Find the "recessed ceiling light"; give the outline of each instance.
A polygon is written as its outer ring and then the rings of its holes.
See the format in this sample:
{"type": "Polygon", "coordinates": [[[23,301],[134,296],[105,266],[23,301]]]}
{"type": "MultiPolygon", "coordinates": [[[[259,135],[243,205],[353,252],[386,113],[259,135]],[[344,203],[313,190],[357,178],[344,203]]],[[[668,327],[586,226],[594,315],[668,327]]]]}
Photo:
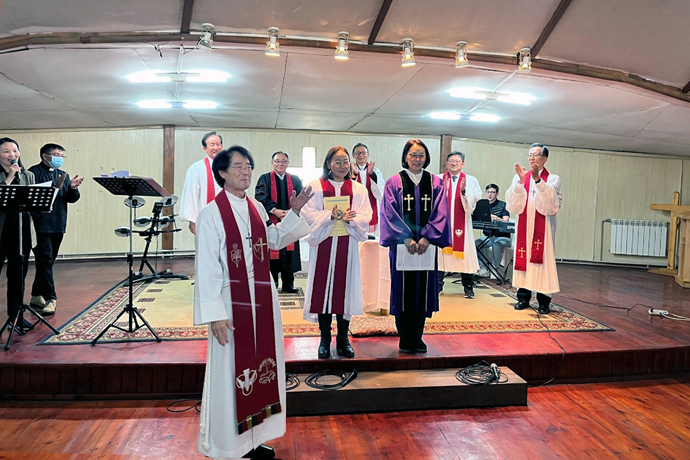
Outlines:
{"type": "Polygon", "coordinates": [[[217,103],[210,101],[177,101],[155,100],[146,100],[137,102],[137,104],[140,108],[155,109],[183,108],[188,109],[213,109],[217,107],[217,103]]]}

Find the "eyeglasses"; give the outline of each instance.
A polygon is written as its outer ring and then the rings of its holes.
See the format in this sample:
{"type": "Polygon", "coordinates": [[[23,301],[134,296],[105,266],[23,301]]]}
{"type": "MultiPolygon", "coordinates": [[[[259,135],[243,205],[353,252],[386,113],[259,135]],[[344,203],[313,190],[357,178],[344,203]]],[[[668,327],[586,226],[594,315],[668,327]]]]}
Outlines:
{"type": "Polygon", "coordinates": [[[344,161],[343,161],[337,160],[339,161],[335,161],[331,164],[337,167],[346,167],[350,165],[350,162],[346,160],[344,161]]]}
{"type": "Polygon", "coordinates": [[[50,153],[47,155],[54,157],[67,158],[67,156],[63,154],[59,153],[50,153]]]}
{"type": "Polygon", "coordinates": [[[364,151],[360,151],[358,152],[354,152],[354,156],[364,156],[368,155],[368,152],[364,151]]]}
{"type": "Polygon", "coordinates": [[[230,168],[235,170],[239,172],[249,172],[253,170],[253,168],[251,165],[247,164],[245,165],[238,165],[230,166],[230,168]]]}
{"type": "Polygon", "coordinates": [[[447,163],[450,165],[458,165],[464,163],[461,161],[448,161],[447,163]]]}
{"type": "Polygon", "coordinates": [[[528,153],[528,158],[534,158],[541,157],[544,155],[540,154],[534,154],[530,153],[529,155],[528,153]]]}
{"type": "Polygon", "coordinates": [[[273,160],[273,163],[279,165],[287,165],[289,163],[288,160],[273,160]]]}
{"type": "Polygon", "coordinates": [[[415,160],[422,160],[426,158],[426,155],[424,154],[408,154],[408,158],[409,157],[415,160]]]}
{"type": "Polygon", "coordinates": [[[497,192],[493,190],[488,190],[487,189],[486,194],[496,194],[497,192]]]}

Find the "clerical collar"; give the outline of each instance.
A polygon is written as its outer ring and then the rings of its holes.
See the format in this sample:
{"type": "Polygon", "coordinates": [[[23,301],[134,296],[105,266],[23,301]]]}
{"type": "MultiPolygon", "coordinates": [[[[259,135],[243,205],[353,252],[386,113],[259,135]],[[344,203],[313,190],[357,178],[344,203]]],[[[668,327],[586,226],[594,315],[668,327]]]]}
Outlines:
{"type": "Polygon", "coordinates": [[[282,181],[284,178],[286,173],[280,174],[274,171],[277,177],[278,176],[282,181]]]}
{"type": "Polygon", "coordinates": [[[415,184],[416,185],[418,185],[421,180],[424,170],[423,170],[418,174],[413,174],[409,169],[405,169],[406,172],[411,179],[415,184]]]}
{"type": "Polygon", "coordinates": [[[247,199],[247,195],[245,192],[245,197],[242,198],[238,197],[232,193],[227,190],[224,190],[230,201],[237,205],[241,204],[246,203],[247,199]]]}
{"type": "Polygon", "coordinates": [[[360,171],[362,171],[368,168],[367,164],[362,165],[364,166],[357,165],[360,171]]]}

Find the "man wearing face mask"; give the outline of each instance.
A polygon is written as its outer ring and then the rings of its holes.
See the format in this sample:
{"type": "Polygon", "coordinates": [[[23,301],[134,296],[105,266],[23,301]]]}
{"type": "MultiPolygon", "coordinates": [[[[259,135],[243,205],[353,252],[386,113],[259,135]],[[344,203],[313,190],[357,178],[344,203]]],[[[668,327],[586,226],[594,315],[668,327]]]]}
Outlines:
{"type": "Polygon", "coordinates": [[[43,146],[40,150],[41,163],[35,165],[28,169],[34,174],[37,184],[49,182],[59,190],[50,213],[46,213],[33,217],[37,236],[37,244],[33,249],[35,260],[36,271],[31,294],[31,305],[35,308],[42,308],[44,317],[55,313],[57,297],[53,277],[53,264],[59,250],[66,228],[68,203],[75,203],[80,197],[78,187],[83,182],[83,178],[78,175],[71,179],[69,175],[61,169],[65,158],[65,149],[57,144],[50,143],[43,146]]]}

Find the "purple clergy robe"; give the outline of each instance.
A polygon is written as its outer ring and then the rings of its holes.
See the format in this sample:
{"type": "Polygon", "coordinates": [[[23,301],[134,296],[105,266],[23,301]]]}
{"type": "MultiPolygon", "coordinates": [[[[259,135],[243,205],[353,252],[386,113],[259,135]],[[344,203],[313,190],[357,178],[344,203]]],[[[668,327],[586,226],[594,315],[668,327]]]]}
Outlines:
{"type": "MultiPolygon", "coordinates": [[[[396,255],[397,245],[404,244],[404,239],[411,238],[417,241],[424,236],[433,246],[444,247],[451,245],[451,234],[448,202],[445,198],[445,189],[442,179],[424,170],[421,183],[414,186],[414,200],[410,205],[414,210],[418,223],[423,206],[421,186],[425,181],[425,176],[430,176],[432,192],[432,200],[425,203],[432,207],[427,222],[423,227],[414,229],[406,222],[403,214],[408,202],[403,201],[403,185],[401,175],[408,175],[404,170],[386,181],[382,205],[380,227],[380,245],[389,248],[389,253],[391,272],[391,292],[390,303],[391,313],[395,316],[401,316],[404,308],[424,309],[423,314],[427,317],[431,317],[433,312],[438,311],[438,271],[410,272],[416,274],[417,283],[403,283],[403,272],[396,270],[396,255]]],[[[436,247],[430,246],[428,250],[436,252],[436,247]]]]}

